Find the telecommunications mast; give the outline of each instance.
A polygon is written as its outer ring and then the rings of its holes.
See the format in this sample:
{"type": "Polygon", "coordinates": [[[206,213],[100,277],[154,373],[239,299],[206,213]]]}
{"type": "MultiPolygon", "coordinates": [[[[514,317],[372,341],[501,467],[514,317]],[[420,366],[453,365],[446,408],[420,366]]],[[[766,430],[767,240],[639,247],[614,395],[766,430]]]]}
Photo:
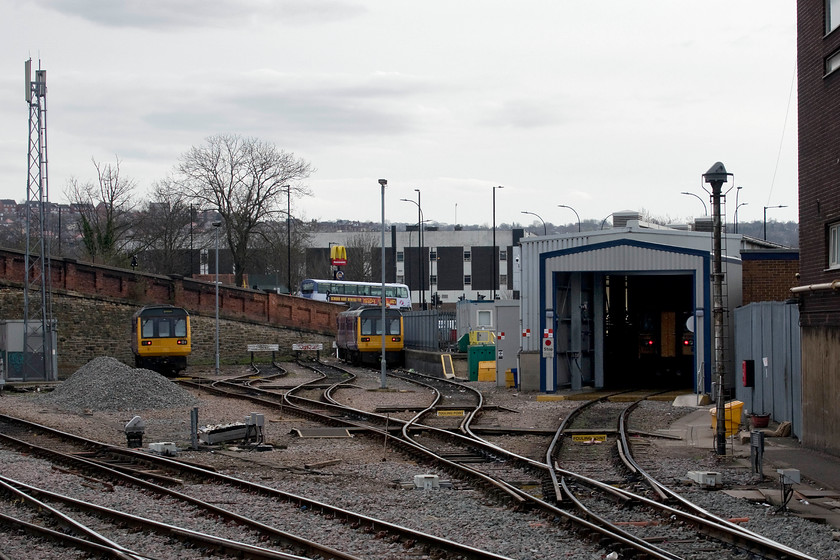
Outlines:
{"type": "Polygon", "coordinates": [[[32,81],[31,58],[25,62],[25,96],[29,109],[27,194],[25,212],[26,241],[25,258],[23,344],[23,362],[14,376],[21,376],[23,381],[45,380],[52,381],[57,380],[57,359],[55,349],[55,326],[52,316],[51,292],[48,184],[47,175],[46,70],[35,69],[35,79],[32,81]]]}

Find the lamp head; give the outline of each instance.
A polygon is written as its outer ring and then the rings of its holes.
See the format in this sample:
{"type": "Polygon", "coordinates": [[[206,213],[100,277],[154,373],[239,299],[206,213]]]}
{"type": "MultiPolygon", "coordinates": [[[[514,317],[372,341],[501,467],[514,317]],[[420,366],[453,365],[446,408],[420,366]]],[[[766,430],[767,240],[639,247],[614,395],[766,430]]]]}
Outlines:
{"type": "Polygon", "coordinates": [[[385,186],[387,185],[387,179],[379,179],[378,181],[380,185],[384,187],[385,186]]]}

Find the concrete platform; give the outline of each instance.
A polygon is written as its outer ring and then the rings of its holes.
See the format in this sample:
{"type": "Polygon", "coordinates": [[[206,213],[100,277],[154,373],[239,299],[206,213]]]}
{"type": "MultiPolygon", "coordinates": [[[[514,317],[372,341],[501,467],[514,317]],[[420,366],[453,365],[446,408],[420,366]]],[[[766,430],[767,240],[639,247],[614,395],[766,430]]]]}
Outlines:
{"type": "MultiPolygon", "coordinates": [[[[761,492],[768,501],[776,505],[781,504],[781,487],[777,469],[796,469],[800,471],[801,483],[792,485],[794,494],[787,506],[791,512],[818,522],[825,522],[840,530],[840,458],[804,448],[795,437],[765,437],[762,470],[765,479],[756,490],[761,492]]],[[[709,406],[701,406],[694,412],[674,422],[667,432],[671,435],[682,434],[682,440],[661,440],[656,443],[663,446],[683,445],[698,449],[706,449],[711,453],[715,452],[715,435],[710,422],[709,406]]],[[[727,437],[727,455],[750,469],[750,442],[742,443],[738,436],[727,437]]],[[[771,429],[776,427],[771,423],[771,429]]]]}

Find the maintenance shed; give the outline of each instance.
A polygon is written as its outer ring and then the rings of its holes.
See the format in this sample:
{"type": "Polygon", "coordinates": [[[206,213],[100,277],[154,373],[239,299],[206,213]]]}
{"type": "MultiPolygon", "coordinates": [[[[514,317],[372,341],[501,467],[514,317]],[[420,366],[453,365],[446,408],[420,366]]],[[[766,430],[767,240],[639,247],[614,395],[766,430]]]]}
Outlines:
{"type": "MultiPolygon", "coordinates": [[[[522,344],[519,360],[521,389],[551,393],[565,386],[576,390],[588,385],[595,388],[658,387],[665,389],[689,389],[699,394],[713,392],[712,228],[711,218],[700,219],[692,226],[663,226],[644,222],[636,211],[613,213],[613,228],[572,234],[523,238],[521,296],[522,344]]],[[[734,375],[730,311],[741,304],[742,288],[741,250],[757,248],[754,241],[737,234],[722,234],[721,251],[723,275],[724,344],[726,359],[725,386],[731,386],[734,375]]]]}

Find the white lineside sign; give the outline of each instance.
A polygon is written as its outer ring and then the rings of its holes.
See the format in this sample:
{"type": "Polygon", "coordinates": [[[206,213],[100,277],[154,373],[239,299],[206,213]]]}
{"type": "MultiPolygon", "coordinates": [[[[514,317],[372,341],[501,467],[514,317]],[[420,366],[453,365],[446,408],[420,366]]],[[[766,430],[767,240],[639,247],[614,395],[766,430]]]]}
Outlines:
{"type": "Polygon", "coordinates": [[[293,351],[319,351],[323,350],[323,343],[295,343],[291,346],[293,351]]]}

